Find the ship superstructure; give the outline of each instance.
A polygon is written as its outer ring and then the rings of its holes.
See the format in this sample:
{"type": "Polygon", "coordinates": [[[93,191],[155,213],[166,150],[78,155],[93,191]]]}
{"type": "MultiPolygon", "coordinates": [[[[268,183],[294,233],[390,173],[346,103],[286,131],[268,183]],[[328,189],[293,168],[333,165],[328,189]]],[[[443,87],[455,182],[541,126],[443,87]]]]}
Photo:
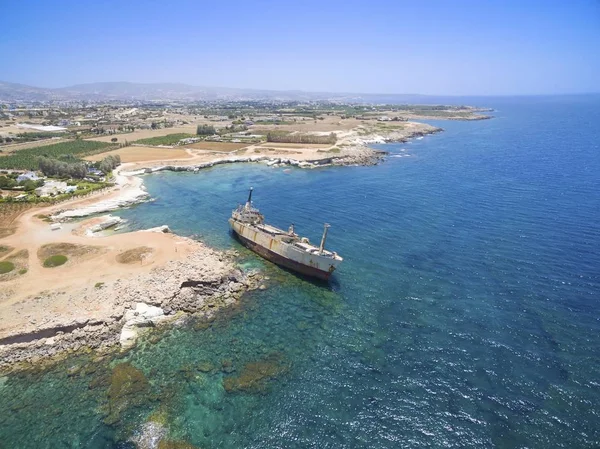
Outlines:
{"type": "Polygon", "coordinates": [[[247,202],[233,211],[229,222],[234,233],[245,246],[268,260],[302,274],[327,280],[343,259],[337,253],[324,249],[329,225],[325,224],[322,238],[319,246],[312,245],[308,238],[298,236],[295,232],[293,223],[286,232],[264,222],[264,217],[252,203],[252,194],[253,190],[251,187],[247,202]]]}

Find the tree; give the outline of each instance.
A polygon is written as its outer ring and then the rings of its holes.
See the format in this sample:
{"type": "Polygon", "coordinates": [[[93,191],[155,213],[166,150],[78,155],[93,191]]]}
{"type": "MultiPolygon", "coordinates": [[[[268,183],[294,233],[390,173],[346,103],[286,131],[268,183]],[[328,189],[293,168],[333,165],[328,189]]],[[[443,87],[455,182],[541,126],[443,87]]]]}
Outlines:
{"type": "Polygon", "coordinates": [[[15,180],[5,176],[0,176],[0,189],[11,189],[17,185],[17,183],[15,180]]]}
{"type": "Polygon", "coordinates": [[[23,185],[25,191],[30,192],[36,189],[36,184],[35,182],[31,180],[26,180],[23,185]]]}
{"type": "Polygon", "coordinates": [[[198,125],[197,128],[197,135],[212,135],[216,134],[216,131],[213,125],[198,125]]]}

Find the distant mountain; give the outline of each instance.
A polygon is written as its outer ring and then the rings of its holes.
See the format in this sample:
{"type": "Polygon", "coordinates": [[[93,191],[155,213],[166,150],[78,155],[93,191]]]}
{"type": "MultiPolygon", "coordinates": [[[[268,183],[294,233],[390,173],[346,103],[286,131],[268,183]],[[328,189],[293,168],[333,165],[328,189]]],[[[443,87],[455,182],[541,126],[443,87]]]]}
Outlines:
{"type": "Polygon", "coordinates": [[[0,102],[29,101],[62,101],[77,100],[100,101],[195,101],[240,100],[306,101],[315,100],[330,100],[373,103],[387,102],[391,103],[424,102],[429,97],[418,95],[384,95],[318,92],[306,92],[297,90],[285,91],[195,86],[177,83],[143,83],[121,82],[105,82],[82,84],[61,88],[41,88],[16,83],[0,82],[0,102]]]}

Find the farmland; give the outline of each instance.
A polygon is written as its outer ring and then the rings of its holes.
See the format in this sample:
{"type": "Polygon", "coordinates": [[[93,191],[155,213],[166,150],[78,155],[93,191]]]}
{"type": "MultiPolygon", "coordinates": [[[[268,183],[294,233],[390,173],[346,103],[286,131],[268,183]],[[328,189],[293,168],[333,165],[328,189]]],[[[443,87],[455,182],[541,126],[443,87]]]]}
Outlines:
{"type": "Polygon", "coordinates": [[[185,148],[214,151],[227,152],[238,150],[246,147],[250,145],[247,143],[242,143],[220,142],[203,141],[203,142],[194,143],[194,144],[185,145],[185,148]]]}
{"type": "Polygon", "coordinates": [[[174,145],[178,143],[182,139],[193,137],[198,137],[194,134],[180,133],[176,133],[170,134],[163,136],[151,137],[137,140],[133,143],[139,144],[148,145],[174,145]]]}
{"type": "Polygon", "coordinates": [[[172,148],[159,148],[135,146],[130,146],[115,150],[86,157],[85,160],[95,162],[100,161],[107,156],[112,155],[119,155],[123,163],[147,161],[152,161],[186,159],[191,158],[190,154],[180,147],[171,149],[172,148]]]}
{"type": "Polygon", "coordinates": [[[38,157],[42,156],[50,158],[59,159],[69,156],[77,157],[103,151],[112,145],[108,143],[82,140],[74,140],[40,147],[24,149],[13,153],[11,155],[0,158],[0,169],[10,169],[33,170],[38,169],[38,157]]]}

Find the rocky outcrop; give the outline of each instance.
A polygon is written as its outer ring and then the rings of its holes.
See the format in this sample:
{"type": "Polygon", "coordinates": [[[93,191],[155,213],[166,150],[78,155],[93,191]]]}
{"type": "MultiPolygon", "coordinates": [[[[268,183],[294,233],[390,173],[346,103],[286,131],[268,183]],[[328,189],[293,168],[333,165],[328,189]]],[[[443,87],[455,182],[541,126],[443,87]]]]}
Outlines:
{"type": "Polygon", "coordinates": [[[92,236],[96,233],[100,232],[104,230],[124,223],[126,221],[120,217],[114,216],[109,214],[105,216],[101,217],[101,221],[86,229],[86,235],[92,236]]]}
{"type": "MultiPolygon", "coordinates": [[[[90,287],[79,291],[68,293],[79,300],[85,298],[94,302],[113,300],[109,315],[91,319],[64,321],[58,319],[42,327],[35,327],[18,332],[4,338],[0,343],[0,370],[18,369],[22,363],[36,362],[83,349],[108,350],[122,343],[125,348],[133,346],[141,328],[148,327],[175,318],[177,313],[199,313],[209,317],[220,309],[235,304],[244,292],[257,286],[259,282],[258,273],[244,273],[235,266],[233,253],[225,253],[213,250],[195,241],[196,249],[186,259],[170,262],[147,273],[104,283],[101,288],[90,287]]],[[[51,300],[52,295],[61,296],[62,292],[47,293],[51,300]]]]}
{"type": "Polygon", "coordinates": [[[136,303],[134,309],[128,310],[125,314],[123,319],[125,322],[121,330],[119,341],[121,347],[126,349],[135,345],[140,329],[148,327],[153,327],[169,318],[165,315],[163,309],[143,303],[136,303]]]}

